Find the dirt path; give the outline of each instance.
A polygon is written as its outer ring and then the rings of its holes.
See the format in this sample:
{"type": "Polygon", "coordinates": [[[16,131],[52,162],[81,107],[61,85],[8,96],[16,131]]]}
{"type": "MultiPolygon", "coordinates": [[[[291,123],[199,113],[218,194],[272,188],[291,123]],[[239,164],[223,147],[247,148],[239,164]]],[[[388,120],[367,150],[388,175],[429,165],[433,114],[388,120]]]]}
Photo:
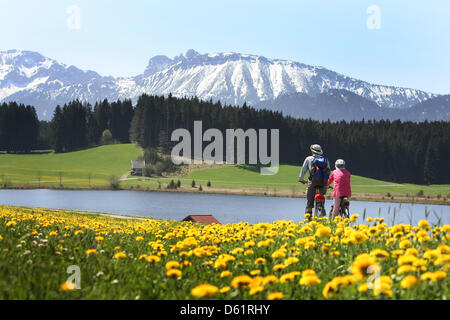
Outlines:
{"type": "Polygon", "coordinates": [[[127,173],[123,174],[119,180],[119,181],[123,181],[128,180],[128,175],[132,172],[125,172],[127,173]]]}

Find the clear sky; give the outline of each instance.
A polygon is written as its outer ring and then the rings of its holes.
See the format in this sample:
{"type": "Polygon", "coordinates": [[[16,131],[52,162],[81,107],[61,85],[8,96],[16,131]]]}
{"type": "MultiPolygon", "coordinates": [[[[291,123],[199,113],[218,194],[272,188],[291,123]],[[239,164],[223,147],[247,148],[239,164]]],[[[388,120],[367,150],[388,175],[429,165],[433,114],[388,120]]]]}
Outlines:
{"type": "Polygon", "coordinates": [[[450,0],[414,0],[309,0],[305,1],[265,0],[155,0],[151,1],[137,0],[118,1],[104,0],[26,0],[0,0],[0,50],[17,49],[37,51],[53,59],[82,68],[96,71],[103,75],[132,76],[143,72],[149,59],[155,55],[166,55],[172,57],[192,48],[201,53],[220,52],[233,52],[257,54],[272,58],[287,59],[324,67],[356,78],[374,83],[415,88],[442,94],[450,94],[450,0]]]}

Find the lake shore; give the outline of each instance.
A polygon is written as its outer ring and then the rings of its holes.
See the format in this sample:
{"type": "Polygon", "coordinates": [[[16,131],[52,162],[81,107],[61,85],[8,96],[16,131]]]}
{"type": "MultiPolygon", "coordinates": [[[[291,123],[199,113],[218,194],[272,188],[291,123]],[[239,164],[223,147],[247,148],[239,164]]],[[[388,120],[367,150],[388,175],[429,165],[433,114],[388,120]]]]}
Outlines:
{"type": "MultiPolygon", "coordinates": [[[[171,189],[164,187],[159,188],[141,187],[121,187],[118,189],[113,189],[108,186],[74,187],[65,187],[44,185],[40,186],[30,185],[23,185],[11,187],[5,189],[20,190],[47,189],[56,190],[120,190],[148,192],[171,192],[194,193],[227,194],[235,195],[252,196],[282,197],[293,198],[306,198],[306,187],[299,189],[292,190],[284,189],[243,188],[203,187],[201,192],[198,186],[194,187],[190,187],[182,186],[176,189],[171,189]]],[[[446,198],[433,195],[415,196],[398,193],[389,195],[377,193],[354,193],[350,200],[396,203],[413,203],[422,204],[445,205],[450,205],[450,201],[446,198]]],[[[327,200],[332,200],[331,191],[326,194],[327,200]]]]}

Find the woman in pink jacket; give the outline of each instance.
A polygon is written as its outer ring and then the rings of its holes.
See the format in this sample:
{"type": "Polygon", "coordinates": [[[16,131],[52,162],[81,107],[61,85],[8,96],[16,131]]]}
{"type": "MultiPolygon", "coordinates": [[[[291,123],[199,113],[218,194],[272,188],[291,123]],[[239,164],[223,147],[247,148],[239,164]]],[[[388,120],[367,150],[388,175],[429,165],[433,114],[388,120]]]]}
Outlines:
{"type": "Polygon", "coordinates": [[[328,184],[329,187],[334,181],[334,187],[333,196],[334,200],[333,217],[334,218],[339,214],[339,210],[343,196],[351,197],[351,175],[349,171],[345,169],[345,161],[341,159],[338,159],[335,164],[336,171],[335,169],[329,177],[328,184]]]}

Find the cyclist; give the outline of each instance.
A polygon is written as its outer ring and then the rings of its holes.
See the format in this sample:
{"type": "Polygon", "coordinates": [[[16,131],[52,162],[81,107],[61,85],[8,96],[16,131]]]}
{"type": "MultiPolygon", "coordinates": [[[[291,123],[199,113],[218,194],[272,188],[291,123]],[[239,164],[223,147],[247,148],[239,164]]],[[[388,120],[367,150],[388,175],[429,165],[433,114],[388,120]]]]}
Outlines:
{"type": "Polygon", "coordinates": [[[320,193],[325,195],[327,190],[327,184],[329,173],[331,170],[329,162],[327,158],[323,156],[323,151],[320,145],[316,144],[310,145],[311,156],[306,157],[303,163],[301,171],[299,177],[299,182],[305,184],[307,183],[307,195],[306,193],[307,203],[305,213],[312,215],[312,210],[314,206],[314,200],[316,191],[316,187],[320,193]],[[307,172],[309,173],[308,181],[305,181],[304,179],[307,172]]]}
{"type": "Polygon", "coordinates": [[[334,198],[333,219],[339,214],[339,210],[343,196],[350,197],[351,195],[351,175],[349,171],[345,169],[345,161],[342,159],[338,159],[335,163],[335,169],[332,173],[328,181],[328,187],[334,182],[333,198],[334,198]]]}

